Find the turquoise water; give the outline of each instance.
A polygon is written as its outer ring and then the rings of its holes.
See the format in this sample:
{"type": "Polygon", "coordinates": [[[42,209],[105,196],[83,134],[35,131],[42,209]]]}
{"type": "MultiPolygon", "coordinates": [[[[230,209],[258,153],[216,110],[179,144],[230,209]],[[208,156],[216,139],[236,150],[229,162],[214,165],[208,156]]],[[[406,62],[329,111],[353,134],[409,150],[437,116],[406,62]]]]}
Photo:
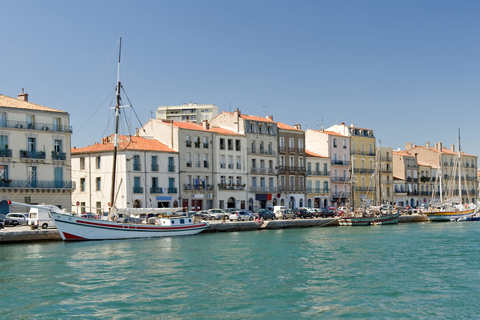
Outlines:
{"type": "Polygon", "coordinates": [[[480,223],[421,223],[386,226],[316,228],[208,234],[186,237],[140,240],[0,245],[0,319],[63,319],[68,318],[137,319],[241,319],[356,318],[465,319],[478,317],[480,310],[478,291],[480,287],[480,223]]]}

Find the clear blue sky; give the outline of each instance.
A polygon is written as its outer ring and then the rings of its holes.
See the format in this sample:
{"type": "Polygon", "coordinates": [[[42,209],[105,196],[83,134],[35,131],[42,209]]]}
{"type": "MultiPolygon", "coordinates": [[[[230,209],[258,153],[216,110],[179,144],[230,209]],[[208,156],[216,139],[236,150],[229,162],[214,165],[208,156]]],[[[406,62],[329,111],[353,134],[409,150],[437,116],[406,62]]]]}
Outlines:
{"type": "MultiPolygon", "coordinates": [[[[69,112],[74,130],[72,145],[82,147],[98,141],[112,130],[105,125],[111,117],[109,93],[113,91],[116,79],[116,46],[119,37],[123,37],[122,82],[141,122],[146,122],[158,106],[192,102],[217,105],[223,112],[239,108],[244,113],[262,116],[272,114],[275,120],[292,125],[299,122],[303,129],[327,127],[340,122],[373,129],[383,145],[403,149],[406,141],[422,145],[442,141],[445,147],[456,143],[458,127],[462,132],[462,147],[465,152],[480,156],[480,146],[478,142],[480,93],[480,1],[474,1],[257,1],[21,1],[0,1],[2,40],[0,55],[0,94],[15,97],[23,87],[32,102],[69,112]]],[[[139,127],[139,121],[132,119],[132,128],[139,127]]]]}

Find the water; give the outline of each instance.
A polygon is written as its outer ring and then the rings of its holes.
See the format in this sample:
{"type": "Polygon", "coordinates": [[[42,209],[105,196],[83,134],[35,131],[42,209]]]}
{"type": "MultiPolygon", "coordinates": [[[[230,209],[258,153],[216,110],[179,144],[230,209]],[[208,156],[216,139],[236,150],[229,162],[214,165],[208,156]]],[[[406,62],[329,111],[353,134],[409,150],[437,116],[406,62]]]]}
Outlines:
{"type": "Polygon", "coordinates": [[[473,222],[457,223],[422,223],[385,226],[315,228],[208,234],[186,237],[140,240],[0,245],[0,319],[7,319],[83,319],[87,318],[116,319],[226,319],[381,318],[442,319],[476,318],[480,310],[478,291],[480,287],[479,255],[480,224],[473,222]]]}

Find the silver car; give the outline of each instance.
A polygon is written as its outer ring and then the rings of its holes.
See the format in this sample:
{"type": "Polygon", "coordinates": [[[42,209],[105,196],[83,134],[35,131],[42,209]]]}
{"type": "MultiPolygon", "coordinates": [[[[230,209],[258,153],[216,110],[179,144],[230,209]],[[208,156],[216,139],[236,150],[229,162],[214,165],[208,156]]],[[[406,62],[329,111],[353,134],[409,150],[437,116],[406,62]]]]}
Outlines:
{"type": "Polygon", "coordinates": [[[236,220],[239,221],[245,221],[247,220],[252,221],[254,217],[247,212],[242,210],[238,210],[240,211],[235,211],[230,214],[229,216],[229,220],[232,221],[236,220]]]}
{"type": "Polygon", "coordinates": [[[209,209],[208,211],[208,215],[211,220],[215,219],[216,220],[222,219],[224,216],[224,212],[220,209],[209,209]]]}
{"type": "Polygon", "coordinates": [[[6,215],[7,218],[18,221],[19,223],[19,225],[27,225],[28,223],[28,214],[20,213],[10,213],[6,215]]]}

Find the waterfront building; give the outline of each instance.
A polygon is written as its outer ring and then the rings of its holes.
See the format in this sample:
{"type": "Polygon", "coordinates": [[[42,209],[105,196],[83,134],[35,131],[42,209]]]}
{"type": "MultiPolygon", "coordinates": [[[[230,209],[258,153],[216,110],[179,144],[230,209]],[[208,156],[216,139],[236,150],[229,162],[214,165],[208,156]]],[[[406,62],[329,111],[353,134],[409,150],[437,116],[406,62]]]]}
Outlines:
{"type": "Polygon", "coordinates": [[[247,180],[246,184],[247,188],[247,209],[252,210],[277,205],[279,196],[277,192],[277,177],[275,168],[277,167],[278,133],[277,123],[270,118],[240,114],[242,113],[238,109],[234,112],[222,112],[209,123],[212,126],[218,127],[232,131],[238,134],[245,135],[246,139],[246,144],[247,160],[246,164],[247,180]]]}
{"type": "Polygon", "coordinates": [[[205,120],[209,121],[213,118],[218,115],[218,107],[213,104],[199,104],[190,102],[190,103],[179,106],[159,106],[156,111],[156,119],[163,120],[170,120],[178,122],[190,122],[200,124],[205,120]]]}
{"type": "Polygon", "coordinates": [[[438,142],[435,147],[431,147],[428,141],[425,146],[414,145],[411,143],[406,143],[405,150],[409,154],[417,156],[419,161],[423,163],[439,169],[441,176],[437,175],[437,179],[434,182],[434,187],[437,192],[442,193],[435,197],[435,201],[445,200],[451,198],[461,195],[462,203],[476,203],[477,195],[477,156],[472,155],[462,152],[460,158],[461,168],[460,172],[461,176],[461,190],[459,190],[459,173],[458,169],[459,153],[452,144],[450,149],[444,148],[442,143],[438,142]]]}
{"type": "Polygon", "coordinates": [[[330,158],[330,181],[331,185],[330,192],[330,204],[338,206],[351,206],[352,200],[351,196],[350,153],[350,137],[336,132],[323,130],[316,130],[308,129],[305,132],[307,150],[319,155],[330,158]]]}
{"type": "MultiPolygon", "coordinates": [[[[118,142],[116,180],[119,189],[115,191],[115,206],[122,208],[136,208],[149,207],[153,208],[172,207],[179,207],[178,189],[179,183],[176,168],[178,161],[178,153],[161,142],[155,139],[136,136],[118,135],[118,142]]],[[[78,213],[86,211],[98,213],[109,211],[111,197],[114,143],[114,135],[102,138],[102,142],[85,147],[72,149],[72,178],[78,186],[73,195],[74,201],[80,205],[73,210],[78,213]]]]}
{"type": "MultiPolygon", "coordinates": [[[[359,127],[355,127],[353,123],[347,127],[344,122],[339,125],[335,125],[325,130],[336,132],[344,136],[350,137],[350,156],[352,175],[352,195],[354,207],[361,207],[373,205],[379,205],[376,195],[376,182],[378,177],[375,176],[375,168],[378,162],[376,158],[376,139],[373,130],[359,127]]],[[[347,146],[342,146],[345,150],[347,146]]]]}
{"type": "MultiPolygon", "coordinates": [[[[416,207],[420,205],[424,201],[420,201],[419,192],[419,168],[416,155],[411,155],[410,153],[403,151],[399,151],[397,152],[393,152],[393,175],[399,180],[404,181],[404,189],[396,189],[396,197],[397,195],[397,191],[401,191],[400,194],[406,193],[405,206],[409,205],[412,207],[416,207]]],[[[399,206],[400,206],[401,199],[395,199],[399,206]]],[[[396,188],[399,184],[401,183],[396,183],[396,188]]]]}
{"type": "Polygon", "coordinates": [[[393,200],[393,204],[396,204],[399,209],[407,208],[406,207],[409,203],[407,200],[407,191],[406,186],[405,179],[402,175],[402,177],[393,175],[394,193],[393,200]]]}
{"type": "Polygon", "coordinates": [[[306,172],[307,188],[306,199],[307,207],[316,208],[321,208],[331,206],[330,197],[330,158],[315,153],[308,150],[306,152],[306,159],[307,167],[306,172]]]}
{"type": "MultiPolygon", "coordinates": [[[[33,204],[52,204],[67,210],[71,209],[71,198],[75,185],[71,182],[70,161],[70,149],[72,129],[67,112],[35,104],[28,101],[28,94],[24,93],[22,88],[22,93],[16,98],[0,95],[0,188],[1,192],[0,213],[9,213],[8,200],[33,204]]],[[[14,211],[25,212],[25,208],[15,208],[11,207],[14,211]]]]}
{"type": "Polygon", "coordinates": [[[394,194],[393,161],[392,154],[393,156],[393,149],[390,147],[379,147],[376,149],[377,155],[377,161],[379,161],[379,166],[377,171],[379,172],[379,179],[380,183],[377,189],[377,195],[376,197],[378,205],[383,204],[388,204],[393,205],[394,201],[394,194]]]}
{"type": "MultiPolygon", "coordinates": [[[[297,123],[294,127],[278,122],[277,121],[278,135],[278,179],[277,183],[278,187],[277,198],[274,197],[274,203],[292,209],[299,207],[305,206],[306,187],[305,183],[306,179],[306,174],[305,137],[305,133],[297,123]]],[[[273,120],[272,116],[267,118],[273,120]]]]}
{"type": "Polygon", "coordinates": [[[432,165],[418,161],[419,171],[419,193],[421,201],[420,203],[426,205],[424,206],[429,207],[433,200],[435,202],[435,181],[437,174],[437,167],[432,167],[432,165]],[[432,181],[432,176],[435,177],[432,181]]]}
{"type": "Polygon", "coordinates": [[[213,173],[211,163],[213,156],[213,152],[211,144],[213,140],[213,132],[203,125],[187,122],[180,122],[168,120],[162,120],[150,119],[139,131],[142,136],[154,137],[178,153],[178,179],[180,184],[179,195],[180,206],[196,211],[213,208],[214,193],[213,186],[213,173]]]}

